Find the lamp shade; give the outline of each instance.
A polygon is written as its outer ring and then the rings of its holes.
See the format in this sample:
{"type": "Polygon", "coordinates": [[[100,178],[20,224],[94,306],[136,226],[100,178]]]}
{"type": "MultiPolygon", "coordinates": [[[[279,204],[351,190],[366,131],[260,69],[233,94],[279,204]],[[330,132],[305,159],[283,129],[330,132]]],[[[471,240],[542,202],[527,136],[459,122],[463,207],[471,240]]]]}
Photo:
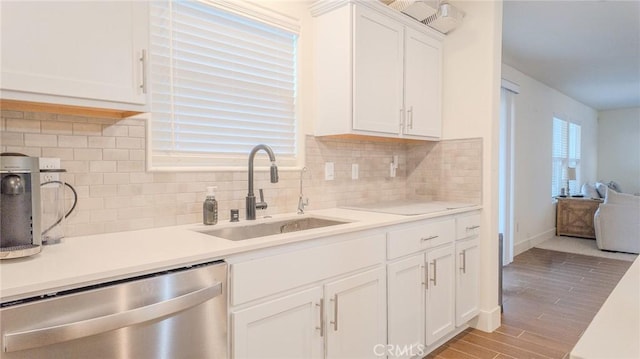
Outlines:
{"type": "Polygon", "coordinates": [[[567,179],[570,180],[576,180],[576,168],[574,167],[568,167],[567,170],[567,179]]]}

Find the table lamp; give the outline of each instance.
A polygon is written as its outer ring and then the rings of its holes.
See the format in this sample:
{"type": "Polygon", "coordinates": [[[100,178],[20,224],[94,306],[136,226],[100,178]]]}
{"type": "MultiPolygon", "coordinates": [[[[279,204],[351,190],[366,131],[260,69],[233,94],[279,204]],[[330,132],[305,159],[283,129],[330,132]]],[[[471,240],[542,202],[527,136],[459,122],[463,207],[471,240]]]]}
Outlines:
{"type": "Polygon", "coordinates": [[[567,196],[570,196],[570,181],[572,180],[576,180],[576,168],[574,167],[568,167],[567,170],[567,196]]]}

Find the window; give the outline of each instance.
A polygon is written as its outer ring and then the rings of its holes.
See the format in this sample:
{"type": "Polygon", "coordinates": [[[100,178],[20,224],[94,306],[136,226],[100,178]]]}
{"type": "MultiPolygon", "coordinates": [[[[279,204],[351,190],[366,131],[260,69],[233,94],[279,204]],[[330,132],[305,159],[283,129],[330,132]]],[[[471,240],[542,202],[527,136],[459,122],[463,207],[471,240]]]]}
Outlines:
{"type": "Polygon", "coordinates": [[[297,166],[298,129],[296,118],[297,50],[298,27],[291,19],[248,3],[250,10],[240,9],[237,2],[195,1],[151,1],[151,38],[150,55],[151,109],[149,159],[151,169],[201,169],[245,168],[248,154],[255,145],[262,143],[272,146],[280,166],[297,166]]]}
{"type": "Polygon", "coordinates": [[[580,192],[580,158],[581,136],[581,126],[577,124],[554,117],[553,120],[553,139],[552,162],[552,196],[556,196],[561,194],[561,189],[566,187],[568,178],[569,168],[575,168],[576,179],[570,181],[570,193],[576,194],[580,192]]]}

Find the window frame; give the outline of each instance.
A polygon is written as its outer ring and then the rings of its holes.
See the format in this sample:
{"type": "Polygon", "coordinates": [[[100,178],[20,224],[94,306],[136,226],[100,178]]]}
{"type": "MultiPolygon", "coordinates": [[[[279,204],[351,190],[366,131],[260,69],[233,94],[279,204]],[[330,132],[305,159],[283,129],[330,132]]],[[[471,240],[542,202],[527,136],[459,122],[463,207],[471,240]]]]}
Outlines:
{"type": "MultiPolygon", "coordinates": [[[[214,7],[221,10],[286,31],[297,34],[297,40],[295,46],[295,96],[294,100],[295,150],[293,157],[279,158],[276,151],[276,160],[281,170],[298,170],[304,167],[305,155],[305,145],[304,126],[301,115],[300,86],[302,82],[301,69],[302,69],[301,52],[302,48],[300,40],[302,36],[300,19],[251,1],[197,0],[197,2],[214,7]]],[[[186,153],[180,155],[154,156],[152,128],[153,114],[151,110],[140,117],[147,119],[146,140],[146,167],[149,172],[190,172],[213,171],[245,171],[247,167],[247,162],[249,151],[244,155],[234,155],[230,156],[219,153],[208,155],[195,155],[186,153]],[[160,163],[159,158],[170,159],[171,157],[180,158],[173,164],[160,163]],[[230,158],[236,162],[232,165],[214,163],[226,159],[228,163],[230,158]],[[178,165],[180,160],[183,164],[178,165]]],[[[256,156],[255,161],[255,171],[269,171],[270,165],[267,156],[256,156]]],[[[154,90],[150,86],[149,91],[152,96],[154,90]]],[[[255,145],[261,144],[258,140],[255,145]]],[[[151,18],[151,10],[148,14],[151,18]]]]}
{"type": "Polygon", "coordinates": [[[552,125],[551,172],[551,193],[553,198],[561,194],[560,190],[563,188],[567,181],[568,173],[568,167],[574,167],[576,170],[576,178],[573,182],[569,184],[570,189],[570,193],[576,194],[580,193],[581,173],[582,141],[582,125],[570,119],[563,115],[554,114],[552,118],[552,125]],[[555,139],[556,135],[555,126],[557,120],[563,122],[563,126],[565,127],[566,137],[561,140],[561,144],[567,144],[561,151],[567,155],[561,156],[555,156],[556,143],[555,139]],[[555,167],[558,162],[560,165],[560,174],[558,179],[555,173],[558,169],[555,167]],[[572,136],[572,125],[578,129],[577,136],[572,136]],[[577,157],[572,157],[572,144],[573,144],[573,152],[577,153],[577,157]],[[557,194],[555,191],[557,188],[557,194]],[[577,142],[577,144],[572,143],[577,142]]]}

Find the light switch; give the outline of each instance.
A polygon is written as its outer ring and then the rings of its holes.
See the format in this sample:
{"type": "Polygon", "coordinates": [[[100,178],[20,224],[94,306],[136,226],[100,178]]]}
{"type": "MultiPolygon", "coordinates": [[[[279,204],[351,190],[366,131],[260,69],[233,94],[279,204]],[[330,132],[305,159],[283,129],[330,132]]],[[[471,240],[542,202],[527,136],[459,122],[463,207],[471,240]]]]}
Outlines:
{"type": "Polygon", "coordinates": [[[326,162],[325,165],[325,180],[329,181],[330,180],[334,180],[334,163],[332,162],[326,162]]]}
{"type": "Polygon", "coordinates": [[[357,164],[352,164],[352,179],[355,180],[359,178],[359,165],[357,164]]]}

